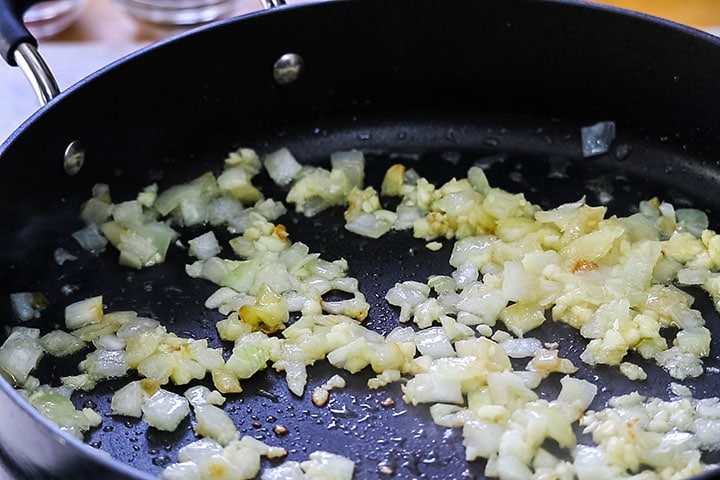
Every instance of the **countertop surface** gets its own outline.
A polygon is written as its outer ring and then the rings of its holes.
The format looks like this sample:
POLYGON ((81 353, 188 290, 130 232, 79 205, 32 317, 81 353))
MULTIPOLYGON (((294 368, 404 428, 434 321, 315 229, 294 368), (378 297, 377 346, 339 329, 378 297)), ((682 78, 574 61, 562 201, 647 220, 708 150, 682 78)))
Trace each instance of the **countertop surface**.
MULTIPOLYGON (((69 28, 52 38, 41 40, 40 50, 50 65, 58 81, 60 88, 64 89, 91 73, 131 52, 157 41, 173 35, 181 31, 154 28, 138 23, 123 11, 111 0, 86 0, 80 16, 69 28)), ((720 1, 714 0, 602 0, 598 2, 639 11, 710 31, 720 31, 720 1)), ((38 102, 27 81, 19 70, 2 64, 0 68, 0 142, 7 138, 14 130, 38 108, 38 102)), ((235 15, 259 10, 261 6, 260 0, 236 0, 235 15)), ((299 3, 304 0, 289 0, 288 3, 299 3)))

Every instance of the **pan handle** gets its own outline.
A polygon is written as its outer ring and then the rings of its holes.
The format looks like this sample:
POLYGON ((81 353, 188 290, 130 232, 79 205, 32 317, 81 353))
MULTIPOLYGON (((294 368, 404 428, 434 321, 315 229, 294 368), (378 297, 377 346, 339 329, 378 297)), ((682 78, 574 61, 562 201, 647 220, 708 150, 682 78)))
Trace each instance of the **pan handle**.
MULTIPOLYGON (((60 92, 57 82, 51 70, 37 49, 37 41, 25 26, 23 22, 23 13, 39 0, 0 0, 0 54, 10 66, 19 66, 31 84, 41 105, 45 105, 60 92)), ((260 0, 264 9, 269 9, 287 4, 285 0, 260 0)))
POLYGON ((38 0, 0 0, 0 53, 8 64, 12 66, 19 66, 30 82, 42 106, 59 94, 59 87, 49 67, 37 50, 37 41, 24 25, 23 20, 23 14, 38 0))
MULTIPOLYGON (((60 93, 58 85, 49 67, 37 49, 37 41, 25 26, 23 20, 23 14, 34 4, 42 0, 0 0, 0 54, 10 66, 19 66, 31 84, 41 105, 45 105, 60 93)), ((71 176, 78 174, 84 163, 84 149, 79 141, 75 140, 69 144, 64 155, 63 166, 66 173, 71 176)), ((264 10, 286 5, 286 0, 261 0, 264 10)))
POLYGON ((276 7, 286 5, 286 1, 284 0, 261 0, 262 5, 265 10, 267 10, 276 7))
POLYGON ((28 43, 37 46, 37 41, 25 26, 23 22, 23 14, 38 0, 0 0, 0 53, 8 64, 15 66, 14 52, 18 45, 24 43, 28 43))

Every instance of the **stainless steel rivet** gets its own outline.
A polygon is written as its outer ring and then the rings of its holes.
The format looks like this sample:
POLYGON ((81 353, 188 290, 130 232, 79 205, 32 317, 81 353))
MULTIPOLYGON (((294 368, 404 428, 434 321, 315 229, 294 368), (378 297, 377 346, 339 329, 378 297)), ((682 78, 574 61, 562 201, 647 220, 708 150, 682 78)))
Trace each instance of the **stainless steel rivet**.
POLYGON ((281 56, 275 63, 273 69, 273 76, 276 82, 281 85, 288 85, 296 81, 301 75, 304 69, 304 65, 305 63, 302 57, 294 53, 288 53, 281 56))
POLYGON ((76 175, 83 167, 85 160, 85 153, 84 148, 81 142, 76 140, 70 143, 66 149, 64 156, 63 167, 67 175, 72 176, 76 175))

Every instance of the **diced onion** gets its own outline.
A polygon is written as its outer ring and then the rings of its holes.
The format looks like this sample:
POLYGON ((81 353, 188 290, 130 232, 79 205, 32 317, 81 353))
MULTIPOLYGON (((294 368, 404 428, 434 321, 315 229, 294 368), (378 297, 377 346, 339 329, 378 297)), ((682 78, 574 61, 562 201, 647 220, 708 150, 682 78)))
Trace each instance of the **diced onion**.
POLYGON ((145 385, 140 381, 133 381, 118 389, 113 395, 111 401, 111 413, 114 415, 120 415, 140 418, 142 415, 142 405, 149 397, 153 392, 148 392, 145 385))
POLYGON ((85 342, 73 335, 61 330, 53 330, 40 338, 39 340, 44 351, 56 357, 63 357, 77 352, 85 348, 85 342))
POLYGON ((181 448, 178 453, 178 457, 181 461, 186 462, 200 463, 204 460, 213 456, 222 455, 223 451, 223 447, 215 441, 210 439, 200 439, 181 448))
POLYGON ((20 292, 16 293, 10 294, 10 301, 13 311, 19 320, 23 322, 30 320, 34 318, 39 318, 42 311, 46 309, 48 305, 48 301, 42 293, 38 292, 20 292))
POLYGON ((214 405, 206 403, 193 406, 196 420, 195 431, 196 435, 216 440, 220 444, 224 446, 240 437, 233 421, 226 412, 214 405))
POLYGON ((95 224, 91 224, 86 227, 73 233, 72 236, 84 250, 94 254, 104 251, 105 248, 108 242, 107 240, 100 231, 99 227, 95 224))
POLYGON ((217 255, 221 252, 221 248, 213 232, 209 231, 188 241, 190 254, 201 260, 205 260, 209 258, 217 255))
POLYGON ((363 153, 358 150, 352 150, 348 151, 343 151, 333 152, 330 157, 332 170, 342 170, 345 174, 350 186, 361 188, 363 184, 364 180, 365 161, 363 153))
POLYGON ((165 468, 160 474, 159 478, 162 480, 202 480, 202 478, 199 466, 193 462, 181 462, 172 464, 165 468))
POLYGON ((532 357, 539 351, 542 349, 542 342, 535 338, 511 338, 500 343, 500 344, 510 358, 519 358, 532 357))
POLYGON ((27 380, 29 375, 37 365, 42 357, 44 352, 39 340, 40 334, 40 329, 21 327, 14 327, 12 331, 0 348, 0 373, 9 376, 9 380, 18 385, 22 385, 27 380))
POLYGON ((101 422, 101 416, 88 407, 81 410, 77 410, 69 398, 57 389, 42 390, 42 389, 31 394, 28 398, 30 404, 48 418, 57 424, 61 428, 77 438, 82 439, 83 433, 93 427, 98 426, 101 422))
POLYGON ((350 480, 353 478, 354 468, 353 462, 342 456, 322 451, 316 451, 311 453, 308 460, 301 463, 301 467, 307 478, 324 478, 331 477, 338 480, 350 480))
POLYGON ((57 248, 53 253, 54 260, 58 265, 62 265, 69 261, 77 261, 78 257, 69 253, 68 251, 62 248, 57 248))
POLYGON ((582 127, 581 132, 582 152, 584 157, 590 157, 602 154, 608 152, 615 137, 615 123, 611 121, 604 121, 588 126, 582 127))
POLYGON ((270 177, 280 186, 284 186, 289 184, 301 170, 301 166, 287 148, 282 148, 265 156, 263 160, 263 163, 270 177))
POLYGON ((200 385, 192 387, 185 391, 184 395, 193 407, 206 404, 221 405, 225 402, 225 398, 217 391, 210 391, 207 387, 200 385))
POLYGON ((163 389, 159 389, 142 404, 142 419, 151 426, 164 431, 174 431, 182 421, 190 412, 190 408, 187 399, 181 396, 163 389))
POLYGON ((103 315, 103 305, 102 296, 97 296, 76 302, 70 305, 65 308, 65 324, 67 328, 72 330, 86 326, 92 323, 96 323, 100 321, 103 315))

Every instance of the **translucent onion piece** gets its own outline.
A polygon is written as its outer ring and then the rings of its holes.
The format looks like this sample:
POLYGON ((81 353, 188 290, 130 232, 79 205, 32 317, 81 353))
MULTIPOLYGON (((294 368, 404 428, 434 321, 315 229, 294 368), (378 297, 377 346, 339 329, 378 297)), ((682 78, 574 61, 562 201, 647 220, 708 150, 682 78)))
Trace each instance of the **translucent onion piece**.
POLYGON ((166 390, 160 389, 144 402, 142 408, 143 420, 151 426, 164 431, 175 431, 182 421, 190 412, 188 400, 181 396, 166 390))
POLYGON ((201 260, 204 260, 219 254, 222 250, 213 232, 209 231, 188 241, 189 247, 189 254, 201 260))
POLYGON ((108 242, 106 238, 100 231, 99 227, 95 224, 91 224, 86 227, 73 233, 72 236, 83 249, 93 254, 97 254, 103 251, 107 245, 108 242))
POLYGON ((13 311, 18 319, 23 322, 30 320, 34 318, 39 318, 42 311, 46 309, 48 305, 48 301, 42 293, 38 292, 21 292, 10 294, 10 301, 13 311))
POLYGON ((53 330, 40 338, 40 343, 45 352, 57 357, 63 357, 77 352, 86 347, 86 343, 75 336, 61 330, 53 330))
POLYGON ((36 367, 44 353, 42 346, 39 339, 40 333, 39 329, 20 327, 14 327, 12 331, 0 348, 0 373, 9 376, 9 380, 17 385, 21 385, 27 380, 29 375, 36 367))
POLYGON ((600 155, 608 152, 615 137, 615 123, 611 121, 605 121, 581 128, 581 138, 582 152, 584 157, 590 157, 600 155))
POLYGON ((322 451, 311 452, 308 460, 301 463, 301 467, 307 478, 332 478, 338 480, 349 480, 353 479, 354 465, 352 461, 342 456, 322 451))
POLYGON ((102 318, 103 314, 103 307, 102 296, 97 296, 76 302, 70 305, 65 308, 65 324, 67 328, 73 330, 90 324, 99 322, 102 318))
POLYGON ((263 163, 268 173, 275 183, 281 186, 288 185, 301 170, 301 166, 287 148, 282 148, 265 156, 263 160, 263 163))

